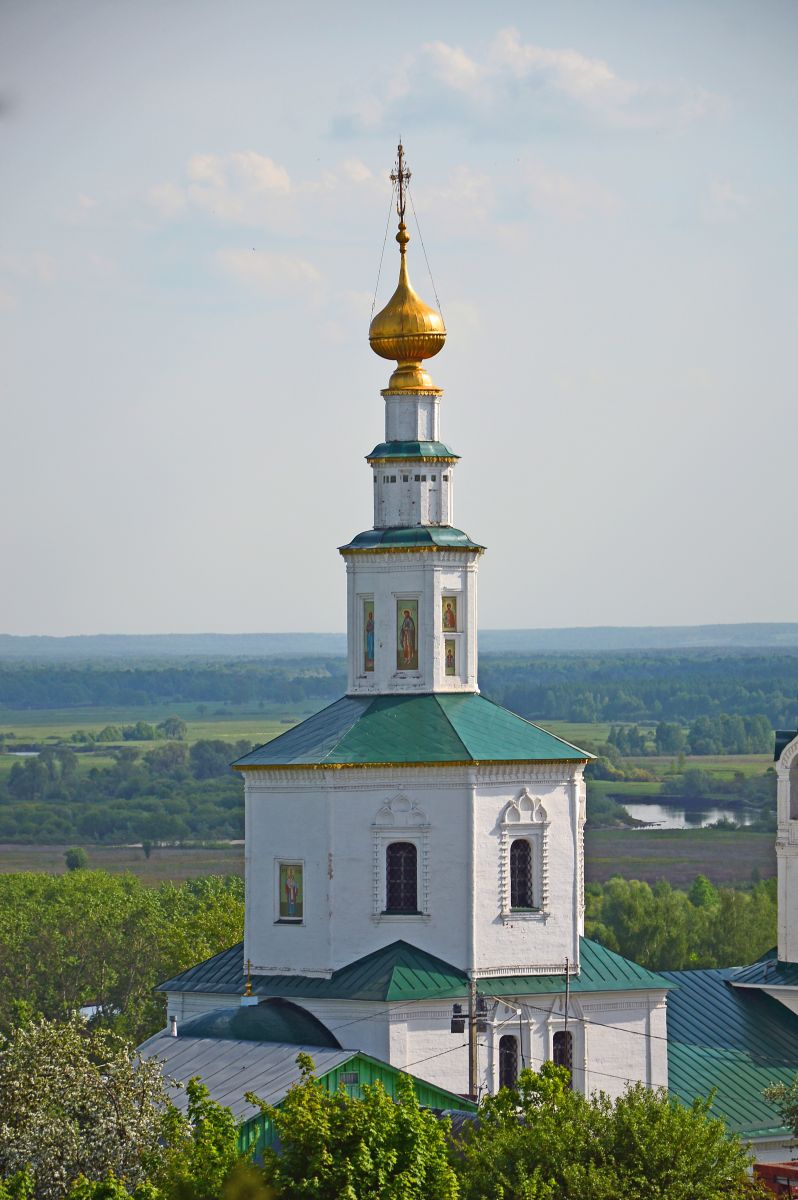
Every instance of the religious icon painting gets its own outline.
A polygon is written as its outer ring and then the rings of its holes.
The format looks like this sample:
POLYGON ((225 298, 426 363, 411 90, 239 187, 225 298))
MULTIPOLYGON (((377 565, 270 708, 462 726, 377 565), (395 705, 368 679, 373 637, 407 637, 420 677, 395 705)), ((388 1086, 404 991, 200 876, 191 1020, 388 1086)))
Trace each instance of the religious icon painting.
POLYGON ((367 673, 374 671, 375 625, 374 620, 374 599, 365 599, 363 603, 363 671, 367 673))
POLYGON ((452 639, 444 639, 445 676, 454 676, 456 673, 456 658, 455 641, 452 639))
POLYGON ((303 918, 304 900, 303 877, 303 865, 298 863, 279 862, 279 919, 288 921, 295 920, 300 922, 303 918))
POLYGON ((457 630, 457 596, 445 595, 442 598, 442 626, 443 630, 452 632, 457 630))
POLYGON ((418 646, 418 599, 398 599, 397 604, 397 670, 417 671, 419 667, 418 646))

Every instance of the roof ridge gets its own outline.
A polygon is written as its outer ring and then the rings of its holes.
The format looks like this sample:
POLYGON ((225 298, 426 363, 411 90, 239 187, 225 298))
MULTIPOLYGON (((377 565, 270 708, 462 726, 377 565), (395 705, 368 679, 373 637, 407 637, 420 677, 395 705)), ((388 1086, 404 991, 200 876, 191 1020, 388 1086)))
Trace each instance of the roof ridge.
MULTIPOLYGON (((433 692, 432 695, 436 703, 439 710, 447 722, 452 731, 465 752, 465 758, 474 759, 474 756, 452 721, 444 706, 441 702, 442 698, 442 694, 433 692)), ((453 694, 445 693, 447 699, 453 694)))
POLYGON ((596 756, 584 750, 580 747, 531 720, 519 714, 480 692, 479 694, 489 703, 510 713, 526 724, 539 731, 551 737, 572 749, 577 751, 592 759, 596 756))

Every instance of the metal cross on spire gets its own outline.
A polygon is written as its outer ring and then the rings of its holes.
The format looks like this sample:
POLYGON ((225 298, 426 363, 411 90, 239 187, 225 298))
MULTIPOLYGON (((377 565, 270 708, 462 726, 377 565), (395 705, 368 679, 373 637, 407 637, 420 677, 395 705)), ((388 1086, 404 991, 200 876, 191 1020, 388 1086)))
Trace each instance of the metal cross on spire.
POLYGON ((397 212, 402 223, 404 223, 406 200, 406 190, 411 178, 411 173, 405 165, 403 146, 401 140, 398 146, 397 163, 390 176, 391 180, 398 189, 397 212))

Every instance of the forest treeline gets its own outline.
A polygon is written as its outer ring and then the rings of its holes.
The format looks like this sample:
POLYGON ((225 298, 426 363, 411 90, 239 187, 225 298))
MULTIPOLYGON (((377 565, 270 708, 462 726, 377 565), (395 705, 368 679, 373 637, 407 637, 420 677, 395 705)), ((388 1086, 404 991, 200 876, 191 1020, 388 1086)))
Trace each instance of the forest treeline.
POLYGON ((168 738, 144 753, 141 746, 121 745, 109 750, 114 763, 80 772, 78 755, 68 746, 44 749, 40 754, 15 762, 5 780, 0 781, 0 841, 65 842, 76 840, 93 843, 143 842, 146 848, 164 842, 181 842, 187 839, 236 839, 244 837, 243 787, 239 776, 230 769, 230 763, 253 748, 248 740, 232 743, 216 739, 202 739, 192 744, 168 738))
MULTIPOLYGON (((788 727, 798 722, 798 652, 752 653, 697 651, 599 654, 483 655, 480 662, 480 685, 485 694, 529 719, 583 722, 671 722, 688 727, 699 718, 721 715, 765 718, 772 727, 788 727)), ((240 705, 313 703, 320 707, 341 695, 346 690, 346 663, 340 656, 197 662, 127 663, 123 666, 105 663, 60 664, 8 663, 0 664, 0 709, 64 709, 93 706, 175 705, 189 703, 240 705)))

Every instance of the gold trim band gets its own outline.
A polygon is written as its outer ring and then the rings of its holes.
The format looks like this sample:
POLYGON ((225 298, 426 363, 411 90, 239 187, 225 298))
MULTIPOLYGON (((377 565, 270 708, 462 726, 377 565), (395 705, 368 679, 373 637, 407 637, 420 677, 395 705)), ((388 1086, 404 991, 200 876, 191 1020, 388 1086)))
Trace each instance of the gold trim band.
POLYGON ((396 546, 357 548, 339 547, 339 553, 343 556, 363 554, 385 554, 445 552, 482 555, 485 551, 485 547, 469 547, 425 545, 423 546, 412 546, 402 547, 396 546))
POLYGON ((434 456, 382 457, 381 456, 371 457, 367 457, 367 462, 372 463, 408 462, 445 463, 451 464, 459 461, 459 456, 443 457, 434 456))
POLYGON ((588 757, 583 759, 481 760, 468 760, 421 762, 330 763, 249 764, 243 765, 234 764, 233 769, 238 771, 273 770, 320 770, 421 768, 461 768, 499 765, 503 766, 568 764, 569 765, 586 764, 591 761, 588 757))

